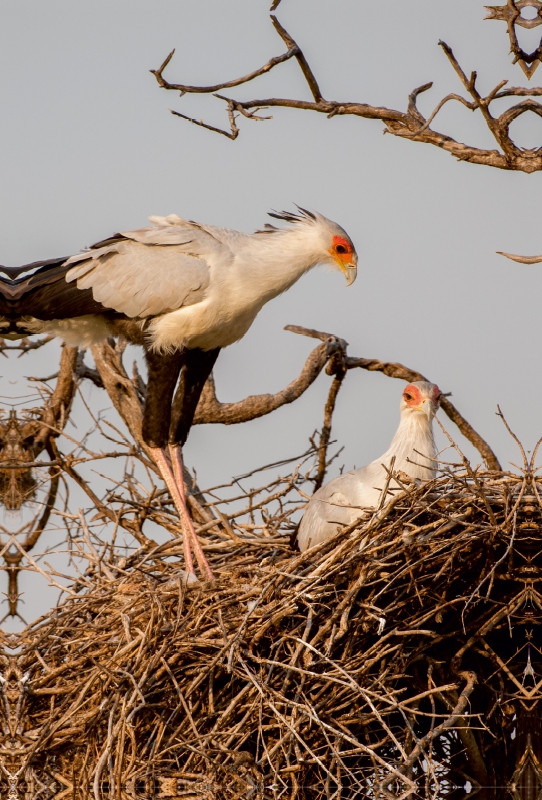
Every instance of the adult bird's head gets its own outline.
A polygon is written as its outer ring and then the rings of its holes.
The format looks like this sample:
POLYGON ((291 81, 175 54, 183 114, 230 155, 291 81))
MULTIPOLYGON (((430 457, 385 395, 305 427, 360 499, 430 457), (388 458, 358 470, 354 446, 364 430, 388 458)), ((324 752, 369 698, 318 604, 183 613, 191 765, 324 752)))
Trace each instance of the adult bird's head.
MULTIPOLYGON (((270 213, 269 216, 294 224, 298 235, 307 239, 315 249, 313 253, 315 263, 327 264, 335 269, 339 268, 346 278, 347 286, 351 285, 356 279, 358 258, 354 245, 350 237, 341 226, 317 212, 307 210, 297 206, 299 213, 279 212, 270 213)), ((279 229, 267 224, 264 231, 258 233, 282 233, 285 229, 279 229)))
POLYGON ((428 419, 432 419, 439 407, 441 392, 438 386, 426 381, 416 381, 407 385, 403 392, 401 403, 401 412, 402 416, 420 414, 425 415, 428 419))
MULTIPOLYGON (((332 238, 332 245, 328 252, 332 257, 335 262, 346 276, 347 286, 351 285, 355 281, 357 274, 357 264, 358 258, 353 244, 344 230, 340 229, 342 233, 335 233, 332 238)), ((340 228, 337 224, 336 228, 340 228)))

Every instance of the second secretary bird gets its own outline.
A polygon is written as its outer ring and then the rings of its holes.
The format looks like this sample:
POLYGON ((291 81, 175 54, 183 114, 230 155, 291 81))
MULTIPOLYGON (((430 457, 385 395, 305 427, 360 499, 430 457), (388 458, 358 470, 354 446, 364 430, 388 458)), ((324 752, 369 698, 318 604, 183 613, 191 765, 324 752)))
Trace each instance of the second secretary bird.
POLYGON ((341 475, 332 480, 316 492, 308 503, 300 525, 297 539, 299 547, 302 552, 332 538, 343 526, 352 524, 367 514, 367 509, 374 509, 389 502, 400 488, 398 483, 392 479, 387 488, 387 496, 383 498, 382 494, 389 479, 389 470, 405 472, 412 479, 426 481, 436 476, 436 447, 433 434, 432 422, 439 405, 441 393, 437 385, 424 381, 417 381, 408 385, 403 392, 400 405, 400 423, 388 450, 380 457, 366 466, 341 475))
POLYGON ((183 528, 187 572, 193 575, 192 542, 200 568, 209 578, 213 576, 196 536, 185 503, 181 450, 186 440, 201 392, 221 349, 242 338, 265 303, 289 289, 305 272, 322 263, 341 270, 349 286, 357 278, 357 255, 350 237, 340 226, 320 214, 299 208, 297 213, 272 213, 272 217, 290 224, 286 228, 269 225, 253 234, 184 220, 176 215, 150 218, 152 227, 118 233, 73 256, 13 270, 3 269, 10 280, 5 283, 5 333, 49 333, 60 337, 66 344, 86 347, 118 334, 143 347, 148 367, 148 387, 142 433, 177 508, 183 528), (172 400, 179 375, 180 379, 174 404, 176 420, 171 415, 172 400), (21 274, 33 267, 33 274, 21 274), (173 471, 168 462, 168 448, 173 471))

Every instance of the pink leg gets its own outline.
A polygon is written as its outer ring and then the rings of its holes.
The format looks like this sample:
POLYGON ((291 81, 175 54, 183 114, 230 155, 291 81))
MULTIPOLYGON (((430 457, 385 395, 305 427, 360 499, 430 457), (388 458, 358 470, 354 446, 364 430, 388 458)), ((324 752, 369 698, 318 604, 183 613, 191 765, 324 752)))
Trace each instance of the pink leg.
POLYGON ((194 574, 194 567, 190 543, 190 533, 184 521, 185 515, 188 516, 184 502, 183 496, 180 494, 179 489, 164 452, 161 448, 150 448, 152 455, 176 507, 179 514, 183 531, 183 541, 186 570, 189 575, 194 574))
POLYGON ((169 445, 169 450, 176 486, 181 497, 184 511, 183 530, 188 529, 189 534, 193 545, 195 554, 200 568, 207 576, 208 580, 214 580, 214 575, 206 558, 198 538, 187 510, 183 472, 183 467, 181 446, 169 445))

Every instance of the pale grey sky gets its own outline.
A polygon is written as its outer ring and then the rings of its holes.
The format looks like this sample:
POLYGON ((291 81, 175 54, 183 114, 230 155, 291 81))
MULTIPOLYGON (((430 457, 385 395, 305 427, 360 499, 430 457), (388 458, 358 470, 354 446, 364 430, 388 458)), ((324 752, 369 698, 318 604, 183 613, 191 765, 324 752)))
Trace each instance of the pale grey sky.
MULTIPOLYGON (((292 208, 293 201, 337 220, 352 236, 360 255, 358 280, 349 290, 337 274, 314 270, 282 297, 267 305, 244 340, 221 354, 215 373, 220 400, 239 399, 250 393, 279 390, 298 373, 314 342, 283 331, 288 322, 333 332, 350 341, 350 354, 403 362, 438 383, 497 452, 504 465, 520 457, 494 412, 498 402, 527 449, 542 435, 538 342, 542 266, 519 266, 495 254, 496 249, 529 254, 542 252, 538 202, 541 178, 462 163, 436 148, 382 135, 383 124, 351 117, 330 119, 307 112, 275 109, 272 122, 240 121, 241 134, 235 143, 170 115, 168 106, 218 125, 227 123, 222 105, 212 98, 179 97, 159 89, 150 73, 174 46, 177 52, 166 73, 171 80, 202 84, 237 77, 285 49, 268 20, 268 0, 113 0, 81 4, 66 0, 3 2, 0 36, 0 106, 2 110, 0 161, 0 262, 10 265, 71 253, 117 230, 144 225, 148 216, 170 214, 249 231, 262 226, 270 209, 292 208)), ((504 23, 484 21, 484 4, 471 0, 386 0, 282 0, 277 16, 304 50, 327 97, 405 108, 410 90, 432 79, 435 85, 419 102, 427 114, 445 94, 462 88, 437 42, 442 38, 453 48, 465 71, 478 70, 480 90, 487 91, 505 77, 514 85, 528 85, 520 69, 512 65, 504 23)), ((300 401, 266 418, 242 426, 194 428, 185 451, 203 486, 306 449, 307 438, 320 423, 329 379, 323 375, 300 401)), ((366 463, 385 451, 397 424, 401 383, 376 374, 352 371, 340 395, 332 436, 346 446, 341 460, 348 468, 366 463)), ((481 119, 458 104, 447 104, 433 127, 470 144, 495 146, 481 119)), ((309 96, 295 63, 290 61, 254 84, 232 91, 239 98, 277 94, 309 96)), ((28 392, 23 375, 54 372, 55 361, 42 356, 2 363, 5 396, 28 392)), ((533 147, 542 142, 542 119, 527 114, 513 124, 518 143, 533 147)), ((109 406, 103 391, 91 391, 96 408, 109 406)))

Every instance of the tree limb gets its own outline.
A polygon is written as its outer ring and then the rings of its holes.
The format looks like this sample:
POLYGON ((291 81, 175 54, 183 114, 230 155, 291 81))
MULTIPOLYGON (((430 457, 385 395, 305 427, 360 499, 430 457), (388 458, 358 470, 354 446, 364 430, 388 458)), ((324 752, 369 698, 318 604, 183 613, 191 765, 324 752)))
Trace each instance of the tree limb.
POLYGON ((271 413, 286 404, 292 403, 300 397, 316 379, 328 361, 331 355, 341 347, 340 341, 335 337, 329 337, 329 341, 325 344, 320 345, 311 352, 299 376, 278 393, 270 394, 253 395, 234 403, 222 403, 217 399, 214 380, 212 376, 207 382, 203 392, 195 415, 194 424, 200 424, 219 423, 227 425, 242 423, 271 413))
POLYGON ((288 49, 285 53, 272 58, 261 67, 239 78, 207 86, 199 86, 169 82, 162 75, 176 51, 171 52, 157 70, 151 70, 161 88, 186 94, 212 94, 226 103, 230 126, 230 132, 187 116, 175 110, 170 111, 175 115, 234 140, 240 134, 236 122, 236 113, 254 120, 266 119, 255 114, 262 108, 282 107, 313 111, 326 114, 328 118, 347 115, 384 121, 386 127, 385 132, 404 138, 433 145, 445 150, 460 160, 507 170, 515 170, 531 173, 542 169, 542 148, 528 149, 515 145, 509 134, 509 128, 514 119, 528 111, 542 116, 542 105, 530 98, 541 94, 542 88, 509 87, 503 90, 507 81, 502 81, 485 97, 476 89, 476 72, 468 78, 456 59, 452 50, 444 41, 439 43, 471 99, 467 99, 456 94, 450 94, 440 101, 427 120, 416 106, 418 96, 432 87, 431 81, 413 90, 410 95, 406 112, 399 111, 365 103, 328 100, 323 97, 316 78, 300 47, 275 17, 271 15, 272 24, 288 49), (217 93, 221 90, 243 86, 293 58, 297 61, 312 96, 310 101, 273 97, 254 99, 243 101, 217 93), (480 111, 500 150, 487 150, 468 145, 431 129, 430 124, 448 100, 456 100, 472 111, 480 111), (506 110, 497 118, 490 113, 490 105, 496 98, 528 95, 528 99, 506 110))

